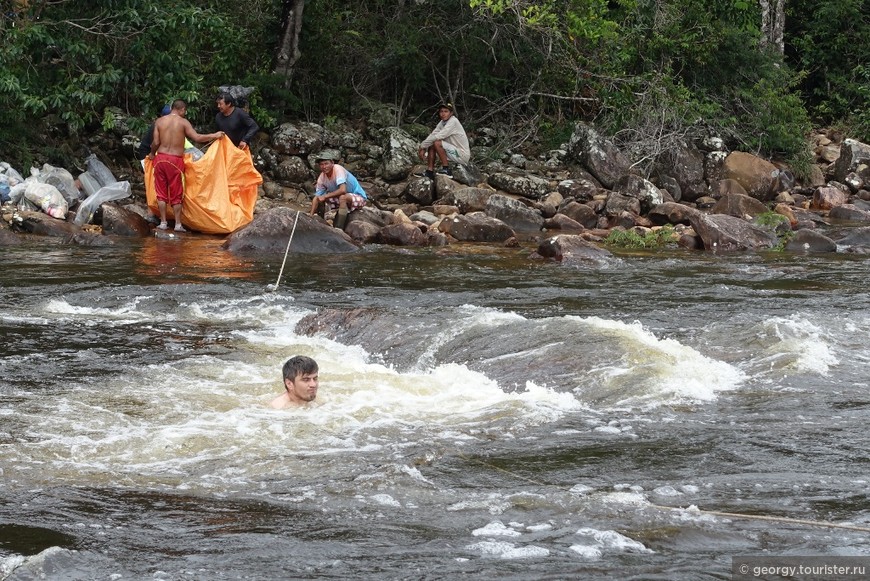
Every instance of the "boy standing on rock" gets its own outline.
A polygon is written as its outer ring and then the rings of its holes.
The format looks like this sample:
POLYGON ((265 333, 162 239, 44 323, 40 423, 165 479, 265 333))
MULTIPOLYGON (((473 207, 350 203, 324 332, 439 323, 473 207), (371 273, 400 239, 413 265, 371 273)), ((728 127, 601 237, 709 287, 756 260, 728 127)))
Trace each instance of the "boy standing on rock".
POLYGON ((437 173, 453 177, 449 165, 450 161, 457 163, 466 164, 470 159, 470 146, 465 130, 454 114, 454 107, 450 102, 439 105, 438 113, 440 121, 432 132, 419 144, 419 158, 427 162, 428 168, 424 175, 434 180, 435 173, 434 168, 436 158, 440 160, 442 166, 437 173))

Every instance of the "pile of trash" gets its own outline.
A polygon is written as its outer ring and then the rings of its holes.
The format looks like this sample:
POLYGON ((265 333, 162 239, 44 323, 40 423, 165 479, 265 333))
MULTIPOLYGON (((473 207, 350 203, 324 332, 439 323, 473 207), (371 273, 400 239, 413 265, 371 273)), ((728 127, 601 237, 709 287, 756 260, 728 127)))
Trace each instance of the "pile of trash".
POLYGON ((105 202, 123 199, 130 196, 131 190, 129 181, 118 181, 106 165, 97 158, 94 153, 84 160, 87 170, 75 178, 66 169, 52 166, 46 163, 41 168, 31 167, 29 177, 25 178, 6 162, 0 162, 0 202, 4 207, 10 205, 19 211, 40 211, 56 219, 67 220, 71 210, 76 212, 72 220, 78 227, 90 223, 96 210, 105 202))

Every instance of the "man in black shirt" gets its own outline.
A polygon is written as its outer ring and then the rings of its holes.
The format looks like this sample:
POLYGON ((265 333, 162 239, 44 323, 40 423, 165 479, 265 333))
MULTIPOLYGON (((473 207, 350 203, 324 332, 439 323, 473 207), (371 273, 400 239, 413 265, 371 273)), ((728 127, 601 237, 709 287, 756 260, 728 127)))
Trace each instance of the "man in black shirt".
POLYGON ((216 115, 215 122, 219 131, 223 131, 238 148, 245 150, 259 129, 258 125, 248 113, 235 105, 235 99, 228 93, 221 93, 216 102, 219 111, 216 115))

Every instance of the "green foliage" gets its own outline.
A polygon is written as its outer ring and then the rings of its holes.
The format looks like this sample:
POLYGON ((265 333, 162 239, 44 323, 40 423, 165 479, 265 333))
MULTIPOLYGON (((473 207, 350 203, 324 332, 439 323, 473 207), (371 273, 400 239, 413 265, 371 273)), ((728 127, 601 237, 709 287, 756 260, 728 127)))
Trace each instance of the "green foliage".
POLYGON ((633 229, 624 230, 616 229, 611 230, 607 237, 605 238, 604 243, 610 246, 631 249, 652 249, 664 247, 674 242, 675 232, 672 226, 667 225, 658 229, 650 230, 642 234, 633 229))
POLYGON ((236 6, 190 0, 114 0, 103 2, 77 2, 61 0, 52 3, 30 2, 29 7, 0 22, 0 104, 5 112, 5 121, 18 130, 0 135, 0 148, 7 150, 20 130, 39 119, 52 119, 56 125, 40 128, 46 133, 53 129, 76 134, 86 128, 111 127, 106 107, 115 106, 132 115, 142 115, 142 125, 146 127, 164 104, 177 97, 189 101, 189 116, 194 123, 211 122, 214 110, 211 100, 215 87, 222 84, 244 84, 246 77, 269 66, 272 50, 268 43, 280 4, 275 0, 250 0, 243 11, 236 6))
POLYGON ((870 48, 867 39, 870 35, 870 8, 865 0, 790 0, 787 4, 787 53, 794 68, 804 71, 800 86, 808 107, 821 121, 828 123, 846 120, 849 125, 853 125, 863 139, 870 140, 870 48))
POLYGON ((756 216, 753 221, 756 225, 775 228, 789 221, 787 217, 773 211, 766 211, 756 216))

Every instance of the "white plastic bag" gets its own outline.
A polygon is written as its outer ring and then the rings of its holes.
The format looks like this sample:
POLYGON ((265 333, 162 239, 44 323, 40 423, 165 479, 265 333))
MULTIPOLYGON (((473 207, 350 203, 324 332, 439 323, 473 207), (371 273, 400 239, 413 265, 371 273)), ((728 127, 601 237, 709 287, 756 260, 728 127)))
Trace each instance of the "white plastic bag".
POLYGON ((13 168, 6 162, 0 162, 0 172, 7 176, 10 187, 14 186, 23 182, 24 182, 24 178, 13 168))
POLYGON ((74 223, 80 226, 91 221, 94 213, 103 203, 125 198, 130 195, 130 185, 129 181, 116 182, 101 188, 95 193, 84 200, 78 208, 74 223))
POLYGON ((107 166, 96 157, 96 154, 91 154, 86 159, 87 170, 89 174, 99 182, 101 186, 107 186, 111 184, 118 183, 117 179, 113 175, 107 166))
POLYGON ((50 216, 60 219, 65 219, 68 208, 68 203, 64 197, 57 188, 50 184, 42 183, 38 181, 29 182, 23 196, 29 201, 40 208, 44 212, 50 216))
POLYGON ((35 175, 39 181, 54 186, 63 196, 70 206, 79 199, 80 193, 75 184, 74 178, 66 169, 52 166, 46 163, 39 171, 31 167, 31 173, 35 175))
POLYGON ((94 194, 102 187, 97 180, 90 175, 87 170, 79 175, 79 181, 86 198, 94 194))

